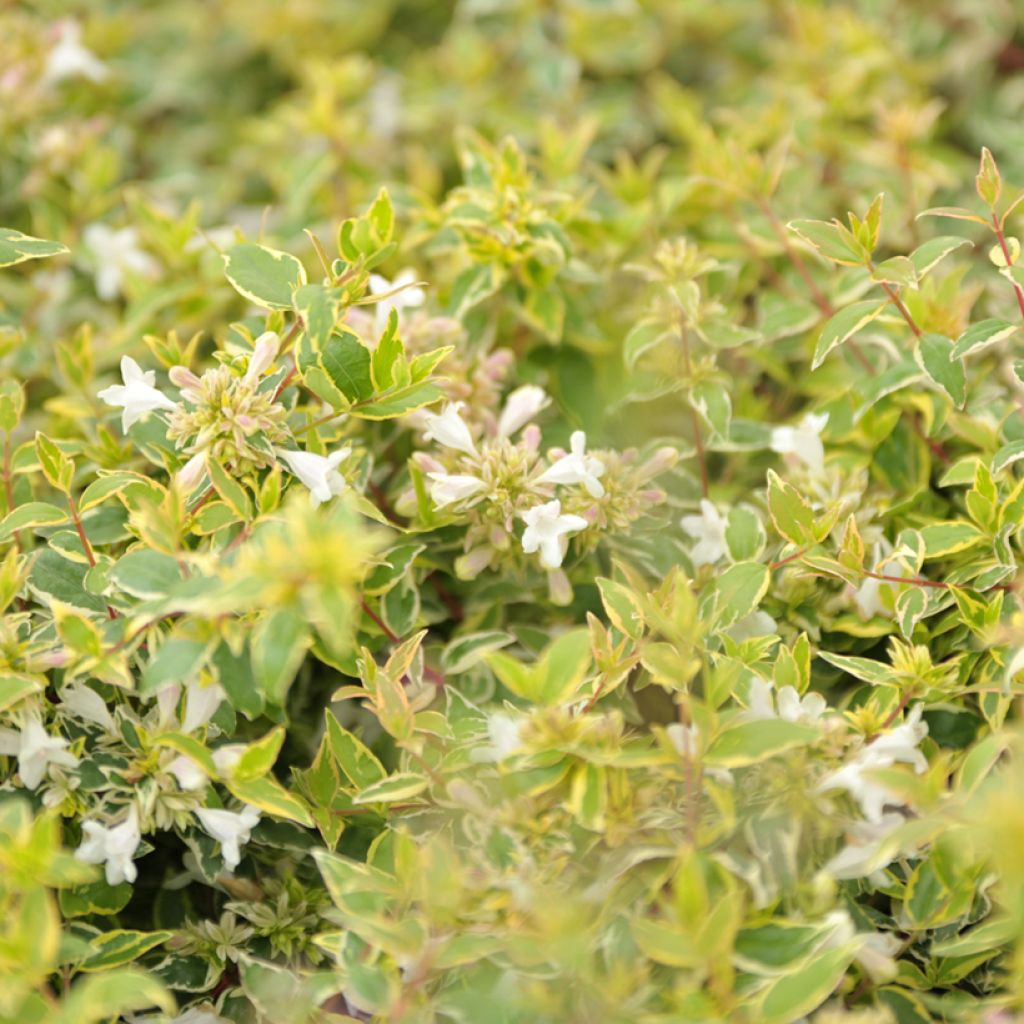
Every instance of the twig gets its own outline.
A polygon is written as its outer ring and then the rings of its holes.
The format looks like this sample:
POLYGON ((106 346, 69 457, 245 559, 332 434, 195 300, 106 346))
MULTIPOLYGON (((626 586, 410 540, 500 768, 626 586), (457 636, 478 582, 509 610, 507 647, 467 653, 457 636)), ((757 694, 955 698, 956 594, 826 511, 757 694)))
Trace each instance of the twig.
MULTIPOLYGON (((996 235, 1008 268, 1012 266, 1013 262, 1002 226, 993 211, 992 217, 993 227, 996 235)), ((1024 316, 1024 290, 1018 282, 1013 281, 1016 297, 1022 316, 1024 316)))

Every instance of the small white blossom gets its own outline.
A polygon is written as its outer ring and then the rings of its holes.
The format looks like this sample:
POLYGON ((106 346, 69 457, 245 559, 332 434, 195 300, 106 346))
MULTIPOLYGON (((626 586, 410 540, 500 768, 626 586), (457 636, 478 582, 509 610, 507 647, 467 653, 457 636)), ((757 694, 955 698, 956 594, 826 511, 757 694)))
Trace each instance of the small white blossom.
POLYGON ((835 879, 842 880, 864 877, 886 866, 892 859, 892 855, 882 851, 891 834, 905 823, 906 819, 901 814, 890 812, 882 815, 878 822, 860 821, 853 824, 848 831, 848 840, 846 845, 826 863, 823 870, 835 879))
POLYGON ((828 420, 828 414, 812 414, 805 415, 797 427, 785 426, 773 428, 771 436, 771 447, 776 453, 793 455, 807 466, 812 473, 819 475, 824 471, 824 448, 820 435, 828 420))
POLYGON ((519 751, 522 746, 521 736, 524 719, 520 717, 514 717, 504 712, 495 712, 487 715, 487 729, 490 742, 488 746, 474 750, 471 755, 471 759, 476 762, 492 762, 504 760, 519 751))
POLYGON ((45 778, 51 764, 72 768, 78 765, 78 759, 67 751, 68 741, 61 737, 50 735, 36 718, 29 718, 19 732, 6 729, 0 730, 0 754, 17 757, 19 773, 23 786, 34 791, 45 778))
POLYGON ((442 445, 476 457, 477 450, 468 426, 459 414, 459 410, 464 407, 464 403, 457 402, 445 405, 441 414, 425 413, 423 417, 425 424, 424 437, 428 440, 433 440, 442 445))
POLYGON ((244 378, 247 383, 254 384, 266 373, 273 363, 279 351, 280 339, 276 332, 269 331, 263 333, 256 339, 254 346, 244 378))
POLYGON ((586 436, 583 431, 574 431, 570 440, 571 451, 556 461, 539 477, 538 482, 570 485, 575 484, 582 484, 593 498, 600 498, 604 493, 604 489, 598 478, 604 473, 605 467, 599 459, 585 454, 586 436))
POLYGON ((374 328, 377 334, 381 334, 386 329, 391 310, 397 310, 400 314, 404 309, 420 307, 425 303, 426 295, 422 288, 414 286, 418 278, 412 269, 404 269, 391 282, 379 275, 371 274, 369 280, 369 287, 371 295, 383 295, 401 289, 394 294, 378 300, 375 310, 374 328))
POLYGON ((560 567, 564 558, 568 543, 567 536, 587 528, 588 522, 579 515, 561 513, 561 503, 558 499, 533 507, 520 515, 527 525, 522 538, 522 550, 529 555, 540 550, 540 561, 542 566, 548 569, 555 569, 560 567))
POLYGON ((827 703, 822 695, 815 692, 808 693, 802 697, 793 686, 783 686, 776 692, 771 683, 759 677, 754 677, 750 683, 748 693, 748 708, 744 716, 750 719, 780 719, 789 722, 814 725, 819 721, 827 709, 827 703))
POLYGON ((86 684, 72 684, 64 687, 61 693, 61 705, 63 709, 78 718, 98 725, 108 732, 114 731, 115 723, 104 699, 86 684))
POLYGON ((927 761, 917 746, 927 733, 927 724, 921 721, 923 705, 917 704, 901 725, 887 733, 879 736, 871 743, 861 749, 854 758, 824 779, 819 786, 819 790, 846 789, 857 801, 865 818, 876 824, 882 822, 884 808, 890 801, 890 792, 881 784, 870 777, 874 769, 888 767, 898 762, 911 764, 918 775, 927 769, 927 761))
POLYGON ((700 503, 701 514, 683 516, 680 521, 681 528, 691 537, 698 541, 689 554, 694 568, 717 563, 726 553, 726 520, 720 515, 712 502, 703 498, 700 503))
POLYGON ((126 355, 122 357, 120 367, 123 384, 111 386, 99 392, 98 397, 108 405, 122 408, 122 430, 127 433, 131 426, 149 412, 161 409, 172 410, 176 408, 175 404, 155 387, 155 371, 143 371, 135 360, 126 355))
POLYGON ((176 474, 175 479, 178 485, 186 493, 190 493, 196 488, 206 472, 207 452, 199 452, 192 456, 176 474))
POLYGON ((230 775, 246 749, 244 744, 226 744, 215 749, 212 753, 214 763, 219 773, 225 777, 230 775))
POLYGON ((221 853, 228 870, 234 870, 240 861, 240 848, 249 841, 252 830, 260 820, 260 811, 247 804, 240 812, 217 809, 199 808, 195 812, 204 830, 221 845, 221 853))
POLYGON ((475 476, 464 474, 449 474, 441 472, 433 472, 426 474, 431 481, 430 489, 435 508, 440 509, 452 504, 465 500, 476 495, 485 488, 484 482, 475 476))
POLYGON ((511 393, 507 398, 497 425, 497 435, 501 438, 510 437, 531 420, 543 409, 550 404, 550 400, 542 388, 535 385, 524 385, 511 393))
POLYGON ((138 873, 132 858, 141 840, 136 807, 133 803, 126 819, 117 826, 109 827, 90 821, 83 821, 84 839, 74 855, 79 859, 94 864, 104 863, 107 883, 113 886, 125 881, 134 882, 138 873))
POLYGON ((81 26, 71 18, 59 23, 57 27, 58 40, 47 56, 43 76, 44 81, 53 83, 72 78, 85 78, 94 82, 102 81, 109 76, 109 69, 89 50, 81 42, 82 33, 81 26))
POLYGON ((186 683, 186 694, 185 713, 182 723, 182 730, 187 733, 191 732, 207 724, 213 716, 226 696, 225 692, 218 684, 214 683, 203 685, 193 680, 186 683))
POLYGON ((167 771, 174 776, 180 788, 184 791, 191 791, 200 790, 206 786, 207 778, 205 774, 192 759, 184 755, 179 755, 166 766, 167 771))
POLYGON ((104 224, 91 224, 83 231, 83 242, 92 254, 96 265, 95 276, 96 292, 101 299, 110 300, 120 294, 125 275, 129 273, 152 277, 158 272, 158 266, 153 258, 139 247, 137 230, 130 226, 115 231, 104 224))
POLYGON ((306 451, 276 449, 276 454, 284 460, 293 474, 309 489, 311 502, 315 506, 328 501, 334 496, 343 493, 347 486, 343 476, 337 470, 338 465, 351 454, 351 448, 346 446, 326 456, 306 451))
POLYGON ((700 736, 698 727, 694 725, 686 726, 678 722, 667 725, 665 731, 673 746, 680 755, 692 760, 698 754, 700 736))

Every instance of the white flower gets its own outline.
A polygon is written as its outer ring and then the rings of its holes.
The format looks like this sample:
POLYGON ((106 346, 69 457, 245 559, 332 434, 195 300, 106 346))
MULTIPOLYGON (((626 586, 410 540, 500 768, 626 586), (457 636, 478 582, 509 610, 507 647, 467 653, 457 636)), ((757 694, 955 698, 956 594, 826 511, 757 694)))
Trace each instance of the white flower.
POLYGON ((441 472, 433 472, 426 474, 431 481, 430 489, 435 508, 440 509, 448 505, 465 500, 479 493, 485 486, 483 481, 474 476, 466 474, 449 474, 441 472))
POLYGON ((605 468, 602 462, 594 457, 585 455, 586 437, 584 431, 574 431, 570 440, 571 452, 554 462, 537 480, 541 483, 568 484, 583 484, 591 497, 600 498, 604 493, 604 488, 598 479, 604 472, 605 468))
POLYGON ((221 776, 226 776, 230 775, 246 748, 244 744, 228 744, 216 748, 212 753, 213 762, 221 776))
POLYGON ((98 58, 81 43, 82 28, 75 20, 69 19, 58 23, 58 40, 47 56, 43 77, 44 81, 52 83, 75 77, 82 77, 94 82, 100 82, 108 76, 109 70, 98 58))
POLYGON ((18 768, 22 783, 28 789, 36 789, 47 775, 50 763, 70 768, 77 766, 79 760, 67 751, 68 741, 59 736, 51 736, 37 719, 29 718, 19 732, 5 729, 0 730, 0 754, 18 757, 18 768))
POLYGON ((832 930, 822 947, 824 949, 834 949, 849 945, 856 945, 855 959, 875 982, 890 980, 898 973, 893 957, 901 947, 901 941, 891 933, 878 932, 858 933, 853 921, 845 910, 838 910, 827 914, 824 924, 832 930))
POLYGON ((893 858, 895 850, 886 848, 887 841, 894 831, 901 827, 906 820, 901 814, 890 812, 882 815, 878 822, 860 821, 853 824, 848 831, 848 844, 826 863, 823 870, 837 880, 853 879, 866 876, 886 866, 893 858))
POLYGON ((382 334, 386 329, 391 310, 395 308, 400 314, 403 309, 420 307, 424 304, 426 296, 422 288, 414 287, 417 277, 412 269, 405 269, 398 274, 392 282, 379 275, 371 274, 369 280, 370 294, 375 295, 383 295, 401 289, 394 294, 380 300, 376 303, 374 326, 377 334, 382 334))
POLYGON ((86 684, 73 684, 65 687, 61 692, 61 706, 77 718, 99 725, 108 732, 115 730, 115 723, 104 699, 86 684))
POLYGON ((244 378, 247 383, 253 384, 263 376, 273 363, 277 355, 280 344, 280 338, 276 332, 269 331, 261 334, 255 343, 244 378))
POLYGON ((753 638, 776 635, 778 631, 776 622, 767 613, 760 610, 755 610, 728 628, 726 632, 735 642, 740 643, 753 638))
POLYGON ((535 385, 524 385, 511 393, 507 399, 497 425, 497 433, 500 438, 508 438, 533 418, 551 402, 543 389, 535 385))
POLYGON ((872 577, 865 577, 859 586, 854 592, 853 599, 855 605, 862 620, 869 620, 876 615, 888 615, 889 611, 881 599, 882 588, 889 586, 883 582, 872 577))
POLYGON ((882 821, 884 808, 891 798, 887 789, 870 776, 874 769, 887 767, 897 762, 910 763, 918 774, 926 770, 928 763, 917 746, 927 733, 928 725, 920 720, 924 705, 917 704, 902 724, 861 749, 853 759, 825 778, 819 785, 819 791, 846 789, 857 801, 866 819, 877 824, 882 821))
POLYGON ((334 496, 343 493, 347 486, 345 480, 337 470, 338 465, 351 454, 351 448, 346 446, 326 456, 306 451, 277 449, 275 453, 284 460, 293 474, 309 489, 311 502, 315 506, 328 501, 334 496))
POLYGON ((127 355, 122 357, 120 367, 123 384, 111 386, 99 392, 98 397, 108 405, 122 408, 122 429, 126 434, 132 425, 148 413, 159 409, 172 410, 176 408, 175 404, 155 387, 155 371, 143 371, 136 361, 127 355))
POLYGON ((806 414, 797 427, 783 426, 774 428, 771 435, 771 449, 781 454, 791 454, 805 464, 812 473, 821 474, 824 469, 824 448, 820 436, 828 420, 828 413, 823 414, 806 414))
POLYGON ((784 686, 776 692, 770 682, 755 676, 750 682, 748 692, 748 707, 744 717, 748 719, 779 719, 793 723, 816 724, 827 709, 827 703, 821 695, 812 691, 802 698, 793 686, 784 686))
POLYGON ((478 453, 468 426, 458 413, 464 405, 461 401, 445 405, 441 414, 425 413, 423 418, 425 422, 424 438, 428 440, 433 440, 444 446, 458 450, 472 456, 478 453))
POLYGON ((692 549, 690 557, 695 568, 716 563, 726 554, 726 520, 721 517, 713 503, 705 498, 700 501, 700 515, 691 515, 683 516, 680 521, 681 528, 691 537, 697 540, 697 544, 692 549))
POLYGON ((195 681, 189 681, 186 685, 186 699, 185 714, 182 723, 182 730, 187 733, 191 732, 207 724, 213 716, 226 696, 225 692, 218 684, 214 683, 203 685, 195 681))
POLYGON ((678 722, 667 725, 665 731, 673 746, 680 755, 692 760, 699 750, 699 728, 695 725, 685 726, 678 722))
POLYGON ((540 561, 542 566, 548 569, 555 569, 561 566, 568 544, 567 535, 583 530, 588 524, 582 516, 561 513, 561 503, 558 499, 533 507, 520 515, 526 524, 522 539, 522 550, 528 554, 540 551, 540 561))
POLYGON ((130 226, 115 231, 104 224, 91 224, 83 231, 83 242, 93 255, 96 266, 95 281, 97 294, 101 299, 110 300, 119 295, 125 274, 132 273, 144 276, 155 276, 159 268, 152 257, 139 247, 137 230, 130 226))
POLYGON ((223 859, 228 870, 234 870, 240 861, 240 847, 249 841, 252 830, 260 820, 260 812, 254 807, 246 805, 241 812, 201 808, 195 811, 204 830, 213 838, 220 843, 223 859))
POLYGON ((522 746, 521 736, 524 719, 520 717, 515 717, 503 712, 495 712, 487 715, 487 729, 490 742, 488 746, 476 749, 471 752, 471 759, 475 762, 492 762, 504 760, 520 750, 522 746))
POLYGON ((197 487, 206 471, 206 462, 207 456, 206 452, 199 452, 192 456, 176 474, 175 480, 185 493, 189 493, 197 487))
POLYGON ((192 759, 184 755, 179 755, 166 766, 166 770, 174 776, 180 788, 184 791, 191 791, 200 790, 206 786, 207 778, 205 774, 192 759))
POLYGON ((84 839, 74 855, 79 859, 94 864, 104 863, 107 883, 113 886, 125 881, 134 882, 137 876, 137 870, 132 858, 141 840, 136 807, 133 803, 124 822, 114 827, 107 827, 92 821, 83 822, 84 839))

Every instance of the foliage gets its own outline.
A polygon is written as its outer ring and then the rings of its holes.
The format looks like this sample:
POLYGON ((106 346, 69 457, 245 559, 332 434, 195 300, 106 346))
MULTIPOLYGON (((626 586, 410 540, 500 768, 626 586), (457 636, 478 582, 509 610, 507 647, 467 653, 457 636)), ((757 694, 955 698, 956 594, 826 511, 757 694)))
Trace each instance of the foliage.
POLYGON ((643 0, 489 0, 12 5, 0 15, 0 902, 0 1022, 387 1022, 1001 1022, 1024 1013, 1021 731, 1024 360, 1017 359, 1024 308, 1019 220, 1021 58, 1014 5, 643 0))

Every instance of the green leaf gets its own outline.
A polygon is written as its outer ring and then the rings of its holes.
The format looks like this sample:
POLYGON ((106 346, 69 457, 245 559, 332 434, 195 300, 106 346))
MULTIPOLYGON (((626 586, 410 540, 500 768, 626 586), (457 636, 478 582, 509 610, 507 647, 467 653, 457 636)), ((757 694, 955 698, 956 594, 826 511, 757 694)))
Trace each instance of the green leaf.
POLYGON ((323 347, 320 358, 321 365, 332 382, 349 402, 361 402, 370 398, 374 392, 371 376, 371 353, 354 334, 347 331, 340 334, 334 334, 323 347))
POLYGON ((896 256, 882 262, 875 266, 871 274, 872 281, 881 282, 887 282, 900 288, 917 286, 917 272, 914 263, 905 256, 896 256))
POLYGON ((660 319, 647 319, 639 322, 629 331, 623 343, 623 358, 628 369, 632 370, 641 357, 647 352, 652 350, 673 337, 672 332, 668 331, 660 319))
POLYGON ((340 315, 341 293, 339 289, 326 287, 320 284, 303 285, 295 291, 293 298, 294 309, 302 318, 304 331, 318 352, 329 342, 340 315))
POLYGON ((879 302, 875 300, 866 300, 851 304, 831 317, 824 325, 817 341, 812 362, 812 369, 817 369, 832 350, 846 341, 878 317, 886 309, 887 302, 879 302))
POLYGON ((132 962, 150 950, 170 939, 174 933, 167 931, 146 932, 129 930, 114 930, 94 937, 91 941, 92 952, 80 963, 80 969, 87 972, 105 970, 132 962))
POLYGON ((29 528, 58 525, 67 521, 69 517, 67 512, 54 505, 42 502, 30 502, 16 508, 0 522, 0 541, 4 541, 10 538, 17 531, 29 528))
POLYGON ((271 703, 281 705, 300 666, 311 641, 310 630, 303 615, 297 610, 288 606, 282 606, 260 619, 253 632, 252 643, 252 660, 256 685, 271 703))
POLYGON ((1024 457, 1024 439, 1010 442, 999 448, 993 457, 991 467, 992 473, 997 474, 1024 457))
POLYGON ((784 481, 772 470, 768 470, 768 509, 774 525, 780 535, 794 544, 803 545, 814 543, 814 517, 810 508, 799 493, 791 485, 784 481))
POLYGON ((354 799, 354 804, 391 803, 408 800, 418 795, 428 788, 429 781, 425 776, 410 772, 400 772, 372 783, 363 789, 354 799))
POLYGON ((208 646, 203 642, 182 637, 172 636, 165 640, 143 669, 140 685, 140 693, 144 695, 155 692, 165 685, 171 683, 178 683, 189 678, 198 671, 208 646))
POLYGON ((624 585, 608 578, 598 577, 596 580, 606 614, 613 627, 626 636, 637 641, 644 634, 645 623, 642 605, 635 595, 624 585))
POLYGON ((974 245, 969 240, 953 236, 941 236, 927 241, 915 249, 909 257, 915 268, 918 278, 923 278, 943 259, 951 253, 964 246, 974 245))
POLYGON ((536 686, 532 700, 547 705, 554 705, 570 699, 577 691, 585 678, 591 663, 590 631, 584 628, 569 631, 556 638, 546 649, 534 667, 533 674, 536 686))
POLYGON ((84 583, 89 566, 70 561, 53 550, 43 550, 36 555, 28 581, 32 590, 44 598, 53 598, 81 610, 106 613, 106 604, 103 599, 86 591, 84 583))
POLYGON ((61 912, 66 917, 71 918, 92 915, 108 916, 118 913, 128 904, 134 891, 131 883, 123 882, 116 886, 110 886, 103 878, 93 883, 61 889, 58 894, 61 912))
POLYGON ((60 243, 31 237, 11 228, 0 228, 0 269, 34 259, 44 258, 69 252, 67 247, 60 243))
POLYGON ((225 273, 230 283, 241 295, 260 307, 272 309, 291 309, 293 305, 293 292, 307 282, 306 273, 300 261, 290 254, 253 243, 243 243, 234 246, 224 253, 225 273))
POLYGON ((1017 331, 1018 326, 1002 319, 989 318, 971 325, 957 340, 952 352, 952 357, 958 359, 976 352, 1007 338, 1017 331))
POLYGON ((432 381, 422 381, 378 396, 371 402, 366 403, 352 409, 352 415, 361 419, 378 420, 395 418, 438 401, 444 394, 440 387, 432 381))
POLYGON ((961 521, 932 524, 924 527, 919 531, 924 543, 926 559, 937 558, 957 553, 971 548, 984 540, 984 534, 972 524, 961 521))
POLYGON ((965 369, 960 359, 953 357, 953 342, 941 334, 929 333, 921 337, 915 350, 915 357, 922 370, 948 394, 958 408, 962 408, 966 401, 967 394, 965 369))
POLYGON ((254 515, 252 502, 246 489, 233 478, 220 464, 216 459, 208 458, 206 464, 208 473, 213 487, 226 504, 234 511, 239 518, 246 522, 250 522, 254 515))
POLYGON ((818 656, 829 663, 858 679, 876 685, 884 685, 890 683, 892 679, 892 668, 888 664, 856 656, 839 655, 824 651, 819 651, 818 656))
POLYGON ((333 713, 328 708, 325 712, 326 732, 331 752, 340 770, 354 787, 361 789, 385 778, 386 772, 380 761, 366 745, 353 734, 342 727, 333 713))
POLYGON ((696 968, 706 961, 706 953, 692 937, 677 926, 673 927, 670 923, 636 916, 630 923, 632 936, 637 945, 645 956, 656 963, 675 968, 684 969, 696 968))
POLYGON ((728 390, 718 381, 704 380, 697 384, 691 391, 689 397, 690 403, 712 431, 713 438, 728 440, 732 410, 731 401, 728 390))
POLYGON ((488 652, 500 649, 514 642, 515 638, 511 634, 501 631, 485 631, 456 637, 445 649, 441 658, 441 668, 445 675, 457 675, 467 671, 477 665, 488 652))
POLYGON ((800 965, 798 969, 779 978, 769 985, 760 1000, 756 1015, 759 1024, 793 1024, 824 1003, 840 983, 853 958, 854 947, 847 945, 839 948, 826 950, 800 965))
POLYGON ((89 976, 73 986, 70 994, 64 1001, 57 1015, 51 1018, 51 1024, 94 1024, 116 1018, 123 1013, 157 1006, 168 1014, 175 1014, 175 1002, 163 985, 139 970, 121 969, 89 976))
POLYGON ((743 721, 726 727, 716 738, 705 754, 707 762, 730 768, 750 765, 767 759, 794 748, 804 746, 818 738, 819 731, 811 727, 779 719, 743 721))
POLYGON ((749 561, 736 563, 725 570, 715 581, 715 592, 718 596, 719 626, 729 625, 743 618, 756 609, 767 590, 770 580, 770 572, 767 565, 749 561))
POLYGON ((111 568, 108 577, 120 589, 133 596, 144 599, 158 598, 167 594, 174 585, 180 582, 182 578, 180 566, 173 557, 153 550, 137 549, 126 554, 111 568))
POLYGON ((232 779, 236 781, 250 781, 265 776, 273 767, 285 738, 285 729, 279 725, 256 742, 247 745, 231 772, 232 779))
POLYGON ((0 671, 0 712, 12 707, 30 695, 40 692, 46 687, 45 677, 38 677, 7 671, 0 671))
POLYGON ((171 749, 195 762, 209 778, 219 778, 219 773, 210 751, 202 742, 187 734, 175 732, 167 732, 153 738, 153 747, 171 749))
POLYGON ((735 562, 757 559, 763 551, 766 540, 766 534, 760 517, 753 510, 735 505, 728 514, 725 538, 729 556, 735 562))
POLYGON ((870 255, 847 228, 837 222, 827 222, 815 220, 795 220, 789 223, 788 227, 808 242, 823 255, 834 262, 849 266, 861 266, 865 264, 870 255))
POLYGON ((313 827, 314 823, 307 807, 299 798, 286 790, 274 779, 266 776, 258 779, 242 780, 228 779, 225 783, 230 792, 238 799, 274 816, 297 822, 307 827, 313 827))

